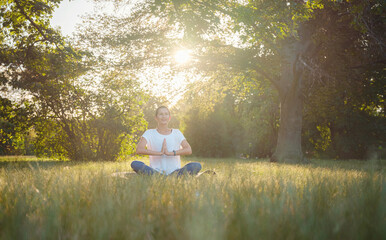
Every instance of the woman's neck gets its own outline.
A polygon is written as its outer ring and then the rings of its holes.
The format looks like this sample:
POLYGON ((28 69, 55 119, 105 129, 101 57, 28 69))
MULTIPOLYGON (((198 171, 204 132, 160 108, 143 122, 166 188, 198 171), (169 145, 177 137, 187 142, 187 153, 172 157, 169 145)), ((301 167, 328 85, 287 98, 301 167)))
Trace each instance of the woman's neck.
POLYGON ((170 131, 170 127, 169 129, 168 125, 160 125, 160 123, 157 127, 158 130, 161 131, 165 132, 170 131))

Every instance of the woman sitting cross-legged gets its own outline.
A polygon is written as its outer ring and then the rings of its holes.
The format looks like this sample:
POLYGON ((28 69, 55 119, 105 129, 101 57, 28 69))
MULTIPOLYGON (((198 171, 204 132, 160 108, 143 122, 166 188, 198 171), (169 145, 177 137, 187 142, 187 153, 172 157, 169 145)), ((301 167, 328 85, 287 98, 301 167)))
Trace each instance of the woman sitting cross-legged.
POLYGON ((158 124, 156 129, 148 129, 142 136, 137 146, 136 154, 140 154, 149 155, 150 166, 145 165, 142 161, 133 161, 131 164, 132 169, 139 174, 154 175, 152 174, 175 175, 180 176, 183 174, 197 175, 202 168, 200 163, 194 162, 189 163, 181 168, 181 164, 180 155, 187 155, 192 154, 192 149, 180 130, 168 128, 168 124, 171 118, 168 107, 162 106, 155 111, 155 118, 158 124))

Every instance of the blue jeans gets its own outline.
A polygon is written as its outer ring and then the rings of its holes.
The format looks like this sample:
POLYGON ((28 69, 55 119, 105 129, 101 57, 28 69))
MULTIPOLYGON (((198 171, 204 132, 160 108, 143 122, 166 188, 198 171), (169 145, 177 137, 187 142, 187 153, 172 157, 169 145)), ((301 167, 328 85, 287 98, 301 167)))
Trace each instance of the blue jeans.
MULTIPOLYGON (((183 168, 177 169, 168 175, 172 175, 177 174, 177 176, 180 176, 186 173, 186 174, 193 175, 197 175, 199 171, 200 171, 202 167, 200 163, 196 162, 193 162, 186 164, 183 168)), ((161 173, 160 173, 154 169, 144 164, 143 162, 139 161, 133 161, 131 164, 132 169, 137 173, 140 174, 150 175, 157 174, 163 174, 161 173)))

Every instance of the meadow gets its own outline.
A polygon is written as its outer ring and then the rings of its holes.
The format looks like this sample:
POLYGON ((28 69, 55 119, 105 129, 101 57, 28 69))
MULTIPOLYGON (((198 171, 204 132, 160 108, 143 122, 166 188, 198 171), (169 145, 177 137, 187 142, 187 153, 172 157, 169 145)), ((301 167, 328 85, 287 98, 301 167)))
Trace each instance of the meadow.
POLYGON ((75 162, 33 158, 3 157, 0 161, 0 239, 199 239, 386 239, 386 183, 385 178, 386 160, 358 161, 311 160, 309 165, 295 165, 271 163, 267 160, 183 158, 183 164, 192 161, 202 162, 203 170, 215 169, 217 175, 202 175, 198 177, 185 176, 180 178, 160 176, 138 176, 133 174, 112 176, 115 172, 131 172, 130 160, 119 162, 75 162))

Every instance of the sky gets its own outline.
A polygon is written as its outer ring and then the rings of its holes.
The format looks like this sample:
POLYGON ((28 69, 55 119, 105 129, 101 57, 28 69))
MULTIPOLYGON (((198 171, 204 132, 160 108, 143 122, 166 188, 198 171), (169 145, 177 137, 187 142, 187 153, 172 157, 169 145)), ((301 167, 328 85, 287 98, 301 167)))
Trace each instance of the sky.
POLYGON ((69 36, 74 32, 76 28, 76 24, 80 24, 82 21, 81 16, 85 14, 93 11, 94 5, 92 1, 84 0, 73 0, 71 1, 67 0, 63 0, 60 4, 58 8, 54 11, 52 20, 51 21, 51 25, 54 27, 60 27, 63 34, 69 36))
MULTIPOLYGON (((76 25, 82 23, 82 15, 94 12, 95 4, 89 0, 63 0, 53 14, 51 21, 51 26, 56 27, 60 27, 62 34, 70 37, 76 30, 76 25)), ((182 96, 183 91, 188 82, 184 73, 181 73, 171 78, 165 79, 162 69, 157 69, 154 71, 149 71, 140 78, 143 83, 143 86, 155 95, 164 96, 170 101, 171 105, 174 105, 182 96), (148 79, 156 79, 156 81, 148 81, 148 79)), ((179 51, 176 56, 176 60, 180 65, 187 61, 186 53, 183 51, 179 51)), ((103 11, 109 11, 109 5, 104 5, 103 11)), ((130 2, 136 2, 135 0, 130 2)))

